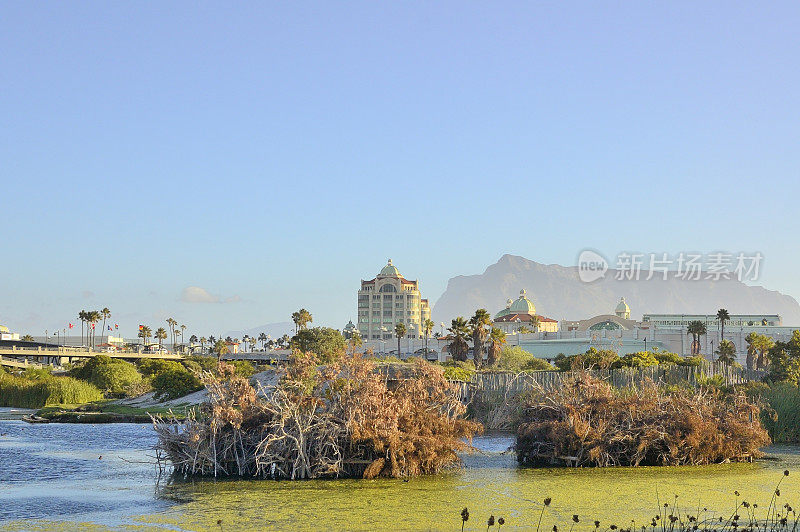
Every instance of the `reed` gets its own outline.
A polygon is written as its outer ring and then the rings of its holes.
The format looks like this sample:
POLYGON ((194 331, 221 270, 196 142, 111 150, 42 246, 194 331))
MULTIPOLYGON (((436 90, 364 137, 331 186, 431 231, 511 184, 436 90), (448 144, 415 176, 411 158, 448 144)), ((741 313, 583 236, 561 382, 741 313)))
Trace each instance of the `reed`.
POLYGON ((795 443, 800 442, 800 388, 793 383, 787 382, 772 383, 761 392, 761 398, 769 406, 769 411, 762 418, 762 422, 775 443, 795 443))
POLYGON ((103 396, 99 389, 86 382, 69 377, 61 377, 45 376, 37 378, 31 378, 7 374, 0 374, 0 406, 23 408, 41 408, 45 406, 60 404, 77 404, 100 400, 103 396))

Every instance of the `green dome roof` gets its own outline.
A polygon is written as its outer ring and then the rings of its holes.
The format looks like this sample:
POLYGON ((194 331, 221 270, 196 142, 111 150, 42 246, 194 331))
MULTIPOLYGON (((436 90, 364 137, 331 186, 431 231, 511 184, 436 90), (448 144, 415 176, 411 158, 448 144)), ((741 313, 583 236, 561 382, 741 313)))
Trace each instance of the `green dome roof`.
POLYGON ((525 290, 524 289, 520 291, 520 295, 518 299, 511 304, 510 311, 513 313, 526 313, 534 315, 536 314, 536 310, 534 304, 528 299, 527 299, 525 290))
POLYGON ((379 274, 379 276, 397 277, 401 277, 399 271, 392 263, 391 259, 389 259, 387 265, 383 267, 379 274))
POLYGON ((500 311, 495 315, 495 318, 499 318, 508 314, 512 312, 511 311, 510 309, 512 305, 513 301, 509 298, 507 301, 506 307, 500 311))
POLYGON ((629 313, 630 309, 623 297, 620 301, 615 310, 615 313, 629 313))

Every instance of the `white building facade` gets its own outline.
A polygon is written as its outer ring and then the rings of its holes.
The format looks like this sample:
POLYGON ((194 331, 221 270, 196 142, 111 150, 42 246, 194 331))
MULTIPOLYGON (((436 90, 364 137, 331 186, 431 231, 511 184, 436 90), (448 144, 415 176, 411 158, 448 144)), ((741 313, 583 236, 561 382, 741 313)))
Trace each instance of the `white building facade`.
POLYGON ((389 258, 387 265, 371 280, 362 280, 357 302, 358 322, 357 327, 364 341, 379 341, 394 338, 395 326, 399 323, 405 324, 407 338, 422 338, 424 334, 423 323, 430 318, 430 307, 427 299, 422 298, 418 282, 405 279, 389 258))

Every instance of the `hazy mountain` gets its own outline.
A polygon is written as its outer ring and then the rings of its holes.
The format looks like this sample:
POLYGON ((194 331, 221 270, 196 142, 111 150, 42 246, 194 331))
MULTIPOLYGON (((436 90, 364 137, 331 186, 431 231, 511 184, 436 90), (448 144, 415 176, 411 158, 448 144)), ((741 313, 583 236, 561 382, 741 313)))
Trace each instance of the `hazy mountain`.
POLYGON ((507 298, 516 299, 521 289, 526 289, 528 298, 535 304, 538 314, 555 319, 579 320, 602 314, 612 313, 620 298, 624 296, 631 309, 631 317, 638 320, 646 313, 715 313, 720 308, 725 308, 732 314, 765 313, 781 315, 784 325, 800 325, 800 306, 793 297, 758 286, 749 286, 737 280, 712 281, 708 280, 688 281, 671 277, 664 281, 658 275, 649 281, 643 280, 615 280, 615 270, 609 269, 604 278, 588 284, 579 280, 576 267, 541 264, 518 256, 504 255, 498 262, 488 267, 483 274, 459 276, 450 279, 446 290, 434 305, 432 313, 434 321, 447 323, 455 316, 469 316, 478 308, 486 308, 493 314, 505 307, 507 298))
POLYGON ((262 332, 276 339, 286 334, 292 336, 294 333, 294 324, 291 322, 277 322, 263 325, 245 330, 236 330, 226 332, 223 337, 229 336, 235 338, 242 339, 245 334, 251 337, 258 337, 262 332))

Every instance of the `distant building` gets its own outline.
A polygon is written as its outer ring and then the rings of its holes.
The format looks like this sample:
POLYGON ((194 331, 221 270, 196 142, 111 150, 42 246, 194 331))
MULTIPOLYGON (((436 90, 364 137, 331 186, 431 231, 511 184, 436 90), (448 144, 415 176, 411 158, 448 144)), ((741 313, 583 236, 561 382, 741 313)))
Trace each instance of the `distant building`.
POLYGON ((595 316, 591 318, 583 320, 571 321, 566 320, 562 322, 562 330, 571 331, 632 330, 636 328, 649 328, 650 324, 635 321, 630 319, 631 312, 630 308, 623 297, 615 308, 613 314, 606 314, 595 316))
POLYGON ((506 307, 497 313, 493 320, 493 326, 498 328, 509 334, 517 333, 523 327, 535 332, 558 332, 558 321, 543 316, 537 315, 535 305, 526 296, 526 291, 523 289, 516 301, 508 300, 506 307), (538 327, 533 323, 536 317, 538 320, 538 327))
POLYGON ((347 338, 348 340, 354 336, 354 333, 358 332, 358 330, 354 323, 350 319, 344 329, 343 327, 342 334, 346 340, 347 338))
POLYGON ((358 296, 358 328, 364 340, 393 339, 396 323, 403 323, 407 329, 407 337, 420 339, 423 335, 422 323, 431 317, 428 300, 421 297, 418 281, 406 280, 389 259, 387 264, 373 280, 362 280, 358 296))
POLYGON ((19 333, 12 333, 7 326, 0 325, 0 340, 19 340, 19 333))
MULTIPOLYGON (((699 321, 705 324, 708 329, 714 328, 715 329, 719 328, 720 324, 715 314, 698 315, 686 314, 644 314, 643 318, 643 322, 652 324, 659 328, 685 328, 691 321, 699 321)), ((731 327, 777 327, 782 326, 782 319, 779 315, 765 314, 747 314, 743 315, 731 314, 730 319, 725 322, 726 328, 731 327)))

